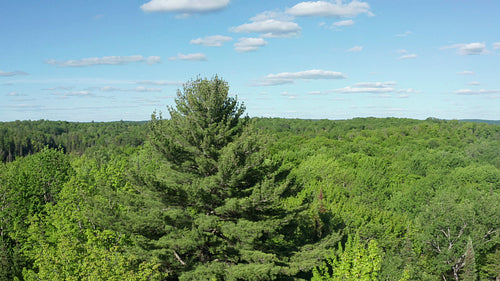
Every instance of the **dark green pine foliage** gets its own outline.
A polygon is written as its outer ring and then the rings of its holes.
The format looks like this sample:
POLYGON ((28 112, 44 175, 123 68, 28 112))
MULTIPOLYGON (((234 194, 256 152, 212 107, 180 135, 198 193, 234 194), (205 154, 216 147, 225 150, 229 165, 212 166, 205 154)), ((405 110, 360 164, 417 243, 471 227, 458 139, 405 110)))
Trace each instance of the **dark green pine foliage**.
POLYGON ((154 207, 163 218, 164 226, 159 226, 157 221, 143 234, 144 244, 164 261, 165 268, 171 280, 269 280, 282 279, 294 272, 286 269, 285 259, 294 249, 283 233, 294 219, 283 209, 280 199, 287 188, 286 184, 276 185, 271 172, 271 160, 266 158, 263 149, 266 139, 253 128, 249 119, 243 116, 245 108, 235 98, 228 96, 228 84, 216 76, 211 80, 199 78, 184 85, 183 91, 178 91, 175 108, 169 107, 170 119, 166 120, 154 113, 151 124, 151 142, 153 150, 148 161, 143 160, 141 169, 143 188, 152 187, 148 192, 143 190, 141 194, 152 194, 161 200, 161 206, 154 207), (144 176, 145 171, 149 169, 155 175, 144 176))
POLYGON ((460 280, 467 281, 476 281, 477 279, 476 266, 475 259, 475 255, 471 238, 469 238, 468 241, 464 255, 463 262, 462 274, 460 276, 460 280))
POLYGON ((217 76, 210 80, 198 79, 186 83, 182 91, 178 91, 175 108, 169 106, 170 120, 165 120, 159 115, 154 114, 151 123, 151 142, 155 161, 162 163, 149 171, 156 174, 154 180, 150 181, 142 174, 143 180, 161 202, 155 206, 160 209, 164 225, 159 228, 156 220, 153 230, 143 236, 154 241, 148 243, 162 259, 170 279, 189 280, 270 280, 281 274, 279 253, 270 249, 277 249, 284 240, 277 231, 286 222, 285 213, 281 211, 278 200, 283 190, 272 185, 272 179, 267 176, 270 167, 261 149, 265 140, 251 129, 250 119, 243 116, 245 108, 235 98, 228 96, 229 85, 217 76))

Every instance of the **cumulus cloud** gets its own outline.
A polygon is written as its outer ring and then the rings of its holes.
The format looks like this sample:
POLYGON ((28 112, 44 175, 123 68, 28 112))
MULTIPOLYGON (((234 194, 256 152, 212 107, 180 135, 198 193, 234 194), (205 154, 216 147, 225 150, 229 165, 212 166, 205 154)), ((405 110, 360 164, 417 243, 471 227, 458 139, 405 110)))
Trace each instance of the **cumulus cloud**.
POLYGON ((347 52, 361 52, 363 48, 362 46, 355 46, 347 50, 347 52))
POLYGON ((500 94, 500 90, 488 90, 482 89, 478 90, 466 89, 461 89, 457 91, 455 91, 455 94, 460 95, 487 95, 496 94, 500 94))
POLYGON ((405 54, 407 55, 403 55, 397 58, 400 60, 405 59, 417 58, 416 57, 418 56, 415 54, 405 54))
POLYGON ((182 60, 199 61, 205 61, 207 60, 207 56, 206 55, 202 53, 199 53, 185 54, 180 53, 176 56, 171 57, 168 59, 172 61, 177 60, 182 60))
POLYGON ((468 70, 465 71, 457 72, 457 74, 464 75, 473 75, 476 73, 473 71, 466 71, 468 70))
POLYGON ((143 11, 148 12, 175 13, 193 14, 194 13, 206 13, 220 10, 224 8, 229 5, 230 1, 228 0, 151 0, 140 7, 143 11))
POLYGON ((486 45, 483 43, 474 42, 476 43, 470 43, 466 44, 464 43, 456 44, 448 46, 441 47, 442 50, 449 49, 456 49, 457 54, 462 55, 482 55, 487 54, 490 52, 486 49, 486 45))
POLYGON ((135 55, 131 56, 114 56, 98 57, 86 58, 78 60, 59 61, 52 59, 46 61, 47 64, 53 65, 61 67, 82 67, 100 65, 123 65, 131 63, 140 62, 144 62, 148 64, 155 64, 160 62, 161 58, 156 56, 145 57, 141 55, 135 55))
POLYGON ((257 82, 252 85, 255 86, 267 86, 288 84, 292 84, 299 80, 306 80, 329 79, 343 79, 348 78, 344 73, 324 70, 313 69, 315 70, 310 70, 298 72, 286 72, 275 74, 270 74, 266 76, 257 82))
POLYGON ((493 43, 493 49, 500 49, 500 42, 495 42, 497 43, 493 43))
POLYGON ((340 21, 333 23, 333 26, 339 27, 346 26, 350 26, 354 24, 355 22, 352 20, 344 20, 340 21))
POLYGON ((363 14, 373 15, 370 11, 370 7, 368 3, 355 0, 345 5, 342 0, 334 2, 322 1, 308 1, 299 3, 292 7, 286 10, 286 13, 296 16, 308 16, 331 17, 353 17, 359 14, 363 14))
POLYGON ((297 23, 295 23, 291 17, 279 13, 267 11, 260 14, 250 19, 251 23, 246 23, 239 26, 230 28, 230 32, 243 33, 260 33, 263 37, 278 38, 282 38, 295 37, 299 35, 301 31, 301 29, 297 23))
POLYGON ((0 77, 7 77, 21 75, 27 75, 29 74, 23 71, 11 71, 13 72, 0 71, 0 77))
POLYGON ((227 36, 217 35, 213 35, 215 36, 206 36, 208 37, 194 39, 190 41, 190 44, 194 44, 207 46, 212 47, 221 47, 223 44, 232 40, 232 38, 227 36))
POLYGON ((267 45, 267 42, 262 38, 240 38, 238 42, 234 44, 235 50, 239 52, 245 52, 254 51, 256 50, 260 47, 267 45))

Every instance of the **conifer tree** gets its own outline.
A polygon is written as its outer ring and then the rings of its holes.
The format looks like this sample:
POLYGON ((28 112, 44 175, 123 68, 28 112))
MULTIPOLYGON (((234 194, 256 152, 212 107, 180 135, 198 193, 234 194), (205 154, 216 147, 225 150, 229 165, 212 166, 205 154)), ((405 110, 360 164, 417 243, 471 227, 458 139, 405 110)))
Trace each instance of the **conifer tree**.
POLYGON ((227 83, 216 76, 211 80, 198 78, 185 84, 183 90, 178 92, 174 107, 168 107, 170 119, 164 119, 158 114, 153 114, 151 125, 151 144, 153 152, 138 162, 142 194, 152 194, 162 202, 155 208, 163 219, 159 226, 157 220, 153 231, 142 233, 146 245, 162 259, 170 279, 189 280, 272 280, 297 272, 285 269, 287 255, 296 250, 287 239, 285 231, 292 223, 291 213, 285 211, 279 201, 287 185, 277 185, 272 178, 270 159, 266 159, 264 151, 265 138, 252 128, 251 120, 243 115, 245 108, 233 97, 229 96, 227 83))
POLYGON ((476 266, 475 259, 475 255, 471 238, 469 237, 468 241, 464 255, 463 262, 462 274, 460 276, 460 280, 467 281, 473 281, 477 280, 476 266))

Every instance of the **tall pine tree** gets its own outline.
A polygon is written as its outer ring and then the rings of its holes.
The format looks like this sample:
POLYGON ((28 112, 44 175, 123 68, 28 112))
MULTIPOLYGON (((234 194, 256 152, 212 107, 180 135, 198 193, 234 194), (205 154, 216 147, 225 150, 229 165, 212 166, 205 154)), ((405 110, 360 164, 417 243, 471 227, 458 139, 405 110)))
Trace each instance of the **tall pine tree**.
MULTIPOLYGON (((163 119, 161 115, 153 114, 151 125, 150 151, 137 160, 139 192, 152 208, 147 210, 156 214, 149 225, 143 221, 143 230, 139 230, 137 235, 149 253, 154 253, 163 260, 165 269, 172 280, 275 280, 298 272, 287 268, 287 261, 292 252, 297 250, 290 241, 294 230, 293 213, 285 211, 281 200, 288 188, 287 184, 276 184, 273 177, 271 159, 267 159, 263 148, 267 140, 252 127, 251 120, 243 115, 245 108, 234 98, 229 95, 228 84, 217 76, 210 80, 198 78, 185 84, 183 90, 178 92, 174 107, 168 107, 170 119, 163 119)), ((138 204, 135 208, 138 217, 149 217, 142 209, 138 204)))

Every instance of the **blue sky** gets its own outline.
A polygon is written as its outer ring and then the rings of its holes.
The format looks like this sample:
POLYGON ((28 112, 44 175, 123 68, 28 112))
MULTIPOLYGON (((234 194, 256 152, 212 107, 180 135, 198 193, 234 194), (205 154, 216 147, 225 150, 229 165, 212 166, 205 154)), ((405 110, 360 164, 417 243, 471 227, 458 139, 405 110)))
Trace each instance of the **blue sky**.
POLYGON ((500 0, 332 0, 328 1, 194 0, 43 0, 0 1, 0 121, 48 119, 74 121, 148 120, 154 110, 166 112, 165 105, 173 105, 176 93, 183 83, 198 76, 210 78, 217 74, 230 84, 230 93, 244 103, 250 116, 266 117, 347 119, 357 117, 388 117, 461 119, 472 118, 500 120, 500 0))

